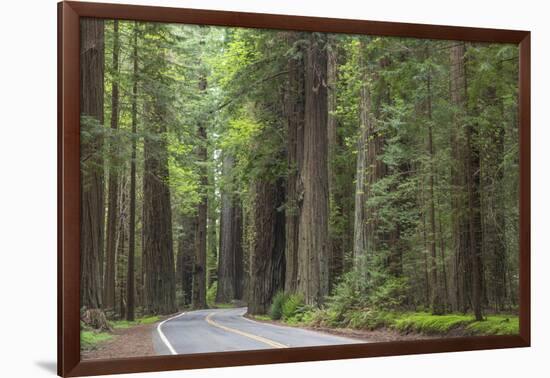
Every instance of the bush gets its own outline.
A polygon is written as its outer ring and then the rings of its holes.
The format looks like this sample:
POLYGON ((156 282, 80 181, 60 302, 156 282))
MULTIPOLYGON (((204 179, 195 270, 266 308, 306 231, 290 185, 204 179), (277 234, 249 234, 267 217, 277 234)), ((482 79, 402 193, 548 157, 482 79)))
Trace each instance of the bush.
POLYGON ((282 320, 289 320, 304 312, 305 308, 304 297, 300 294, 292 294, 287 296, 282 305, 282 320))
POLYGON ((217 290, 217 281, 214 281, 210 287, 208 289, 206 294, 206 298, 207 306, 210 307, 214 307, 215 302, 216 298, 217 290))
POLYGON ((404 278, 387 277, 381 285, 376 288, 369 297, 370 307, 381 310, 394 310, 403 307, 404 304, 407 297, 408 285, 404 278))
POLYGON ((325 319, 328 323, 327 326, 336 326, 344 320, 346 312, 358 308, 364 307, 365 303, 364 297, 361 292, 358 285, 359 278, 357 272, 349 272, 344 275, 340 281, 335 287, 332 295, 328 297, 326 306, 325 319))
POLYGON ((282 318, 283 314, 283 305, 287 298, 287 296, 284 292, 280 291, 274 296, 270 309, 269 314, 270 318, 274 320, 278 320, 282 318))

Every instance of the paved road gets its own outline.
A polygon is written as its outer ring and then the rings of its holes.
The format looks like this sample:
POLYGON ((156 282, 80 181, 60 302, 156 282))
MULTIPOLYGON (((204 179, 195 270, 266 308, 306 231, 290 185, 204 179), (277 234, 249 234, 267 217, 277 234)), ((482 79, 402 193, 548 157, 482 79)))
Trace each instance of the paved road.
POLYGON ((364 343, 364 341, 332 335, 320 332, 259 322, 242 317, 246 312, 246 308, 237 308, 235 309, 214 309, 185 312, 162 322, 154 330, 154 343, 157 354, 182 354, 229 351, 314 346, 360 343, 364 343))

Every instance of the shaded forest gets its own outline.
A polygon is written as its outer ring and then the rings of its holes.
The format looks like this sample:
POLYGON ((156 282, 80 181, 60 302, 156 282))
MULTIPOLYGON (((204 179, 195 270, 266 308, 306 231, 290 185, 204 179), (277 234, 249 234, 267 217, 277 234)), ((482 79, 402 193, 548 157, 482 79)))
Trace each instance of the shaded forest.
POLYGON ((516 313, 518 305, 518 210, 519 172, 517 102, 518 65, 517 46, 384 37, 83 19, 81 25, 81 307, 101 318, 130 320, 145 314, 172 314, 182 309, 246 303, 250 314, 273 314, 275 301, 291 296, 302 314, 324 318, 326 324, 353 324, 352 315, 381 311, 471 314, 477 321, 496 313, 516 313))

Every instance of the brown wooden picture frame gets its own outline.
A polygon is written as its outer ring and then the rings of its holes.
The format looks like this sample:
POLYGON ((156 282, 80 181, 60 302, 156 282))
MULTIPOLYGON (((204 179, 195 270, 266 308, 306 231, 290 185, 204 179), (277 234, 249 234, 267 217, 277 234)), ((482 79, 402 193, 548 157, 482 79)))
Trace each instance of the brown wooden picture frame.
POLYGON ((530 31, 521 31, 384 22, 203 10, 95 3, 61 2, 58 6, 58 375, 63 376, 78 376, 231 366, 413 354, 518 347, 530 347, 530 70, 530 31), (246 351, 101 360, 80 361, 79 293, 80 289, 80 137, 79 29, 81 17, 227 26, 390 36, 519 44, 519 94, 520 192, 519 202, 520 218, 520 262, 519 266, 520 334, 505 336, 482 336, 298 348, 246 351))

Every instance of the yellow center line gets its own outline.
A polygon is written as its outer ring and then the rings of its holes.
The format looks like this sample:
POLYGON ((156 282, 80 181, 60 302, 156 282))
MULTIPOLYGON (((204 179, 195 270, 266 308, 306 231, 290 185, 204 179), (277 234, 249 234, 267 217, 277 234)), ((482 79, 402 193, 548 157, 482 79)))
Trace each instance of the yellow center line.
POLYGON ((274 341, 263 337, 252 334, 236 329, 228 327, 214 321, 212 318, 215 313, 210 313, 205 319, 208 324, 226 331, 234 333, 266 344, 272 347, 277 348, 288 348, 288 346, 274 341))

